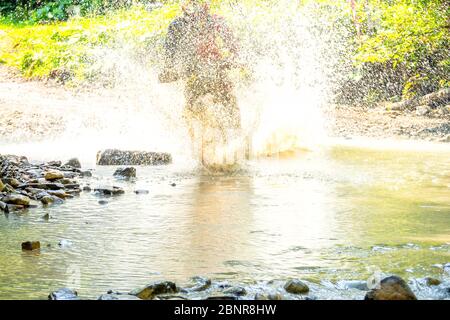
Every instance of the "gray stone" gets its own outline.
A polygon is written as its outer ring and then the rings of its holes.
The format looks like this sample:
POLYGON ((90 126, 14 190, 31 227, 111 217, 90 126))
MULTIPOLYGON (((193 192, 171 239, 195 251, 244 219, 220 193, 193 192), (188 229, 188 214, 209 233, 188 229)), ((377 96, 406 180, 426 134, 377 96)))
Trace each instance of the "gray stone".
POLYGON ((70 159, 63 165, 75 168, 81 168, 81 164, 79 160, 76 158, 72 158, 70 159))
POLYGON ((119 168, 115 171, 113 175, 116 177, 125 178, 136 178, 136 169, 133 167, 127 167, 125 168, 119 168))
POLYGON ((94 189, 94 193, 95 192, 100 195, 109 196, 113 196, 123 194, 125 193, 123 189, 119 187, 113 186, 109 187, 99 187, 94 189))
POLYGON ((172 159, 170 154, 166 153, 149 152, 139 151, 126 151, 114 149, 108 149, 103 151, 99 151, 97 154, 97 164, 100 165, 156 165, 167 164, 171 163, 172 159))
POLYGON ((238 296, 243 296, 247 294, 247 292, 245 288, 243 287, 237 286, 233 286, 229 288, 228 288, 223 291, 224 294, 230 294, 238 296))
POLYGON ((79 298, 77 292, 67 288, 64 288, 60 289, 51 293, 50 294, 48 297, 49 300, 79 300, 79 298))
POLYGON ((149 191, 147 190, 135 190, 134 192, 139 195, 145 194, 149 194, 149 191))

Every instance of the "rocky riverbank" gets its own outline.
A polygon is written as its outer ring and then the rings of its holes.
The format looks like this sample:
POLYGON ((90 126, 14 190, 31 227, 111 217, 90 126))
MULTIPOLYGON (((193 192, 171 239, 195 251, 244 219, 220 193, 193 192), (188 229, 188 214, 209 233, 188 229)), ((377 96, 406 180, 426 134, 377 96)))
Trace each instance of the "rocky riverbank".
MULTIPOLYGON (((258 283, 254 285, 244 284, 234 284, 224 281, 216 281, 203 277, 194 277, 184 286, 179 286, 174 282, 165 280, 161 281, 154 281, 140 288, 125 292, 110 290, 99 296, 97 300, 312 300, 321 299, 315 293, 321 290, 328 290, 325 287, 321 288, 315 283, 298 279, 276 280, 258 283)), ((360 280, 340 281, 339 285, 342 292, 342 299, 349 299, 345 292, 353 291, 354 298, 368 300, 418 300, 415 292, 427 290, 435 292, 435 298, 450 299, 450 285, 434 278, 425 278, 407 282, 400 277, 392 275, 379 279, 377 283, 360 280)), ((82 293, 68 288, 62 288, 49 293, 48 300, 78 300, 83 299, 82 293)))

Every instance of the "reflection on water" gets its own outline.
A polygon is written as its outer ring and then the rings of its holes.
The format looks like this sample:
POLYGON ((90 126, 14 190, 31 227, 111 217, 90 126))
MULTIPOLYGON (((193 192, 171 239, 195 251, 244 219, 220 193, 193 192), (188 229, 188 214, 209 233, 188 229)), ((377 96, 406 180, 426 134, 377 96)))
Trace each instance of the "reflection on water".
POLYGON ((59 206, 35 209, 19 215, 13 214, 0 216, 0 298, 45 298, 50 290, 64 286, 75 287, 83 297, 95 297, 110 289, 127 290, 138 287, 152 279, 170 279, 181 283, 196 275, 248 283, 260 280, 281 279, 293 276, 313 280, 366 279, 369 266, 375 266, 387 273, 394 272, 407 277, 420 277, 425 275, 444 276, 432 265, 450 262, 450 152, 373 151, 346 147, 335 147, 319 153, 303 153, 288 157, 254 161, 242 172, 226 176, 213 176, 174 165, 166 167, 138 168, 138 182, 115 181, 112 176, 113 168, 96 168, 97 177, 84 181, 93 185, 111 183, 124 186, 126 195, 108 199, 108 205, 100 205, 96 196, 86 193, 59 206), (20 252, 20 243, 26 240, 41 240, 41 253, 20 252), (149 189, 149 194, 135 195, 135 189, 149 189), (51 218, 47 221, 41 217, 48 212, 51 218), (57 244, 64 239, 63 246, 57 244))

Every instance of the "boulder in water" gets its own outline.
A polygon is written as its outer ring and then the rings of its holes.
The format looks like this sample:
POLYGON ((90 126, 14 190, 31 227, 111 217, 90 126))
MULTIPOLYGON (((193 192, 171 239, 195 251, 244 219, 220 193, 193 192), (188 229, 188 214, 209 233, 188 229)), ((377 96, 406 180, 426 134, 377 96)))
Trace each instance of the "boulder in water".
POLYGON ((79 300, 79 298, 77 292, 67 288, 61 288, 63 289, 59 289, 51 293, 50 294, 48 297, 49 300, 79 300))
POLYGON ((68 166, 74 168, 79 168, 77 169, 81 168, 81 164, 79 160, 76 158, 72 158, 68 160, 64 165, 64 166, 68 166))
POLYGON ((390 276, 382 279, 378 288, 373 289, 366 294, 365 300, 417 300, 415 295, 405 281, 401 278, 397 276, 390 276))
POLYGON ((152 152, 138 151, 124 151, 116 149, 109 149, 102 151, 97 152, 97 165, 158 165, 167 164, 171 163, 172 159, 171 155, 167 153, 152 152))
POLYGON ((38 241, 25 241, 27 242, 23 242, 21 245, 22 250, 30 251, 40 249, 40 242, 38 241))
POLYGON ((297 294, 302 294, 307 293, 309 292, 309 288, 303 281, 296 279, 292 280, 290 280, 285 284, 284 288, 288 293, 297 294))
POLYGON ((134 295, 141 299, 148 300, 149 300, 153 299, 156 295, 165 294, 170 294, 178 292, 178 290, 175 283, 174 283, 170 281, 156 281, 147 285, 143 288, 135 290, 129 294, 134 295))
POLYGON ((125 178, 136 178, 136 169, 133 167, 126 167, 124 168, 119 168, 115 171, 113 175, 116 177, 125 178))
POLYGON ((115 186, 111 186, 113 187, 99 187, 94 189, 94 192, 100 195, 109 196, 113 196, 123 194, 125 193, 123 189, 119 187, 115 186))

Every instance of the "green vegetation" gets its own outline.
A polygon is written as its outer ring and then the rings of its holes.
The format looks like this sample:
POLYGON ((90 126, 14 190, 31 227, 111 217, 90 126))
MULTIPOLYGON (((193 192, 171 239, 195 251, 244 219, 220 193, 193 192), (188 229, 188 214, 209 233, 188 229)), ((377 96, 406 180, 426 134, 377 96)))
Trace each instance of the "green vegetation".
MULTIPOLYGON (((339 98, 342 102, 371 104, 383 100, 398 100, 428 93, 449 86, 450 62, 449 54, 450 6, 446 0, 356 0, 354 11, 347 0, 336 1, 328 0, 312 1, 299 1, 299 7, 312 4, 320 17, 329 22, 323 26, 331 31, 346 30, 345 44, 346 54, 341 57, 343 64, 351 66, 343 78, 339 98)), ((96 80, 96 71, 92 61, 92 54, 97 46, 119 47, 125 43, 137 53, 158 49, 168 24, 181 11, 177 0, 149 11, 148 3, 153 1, 107 1, 97 0, 23 1, 24 5, 11 0, 0 6, 0 63, 18 68, 25 76, 41 78, 54 77, 73 84, 96 80), (69 18, 75 9, 77 14, 69 18)), ((245 0, 246 5, 258 5, 258 10, 268 10, 271 0, 245 0)), ((214 10, 226 13, 230 1, 214 1, 214 10)))

